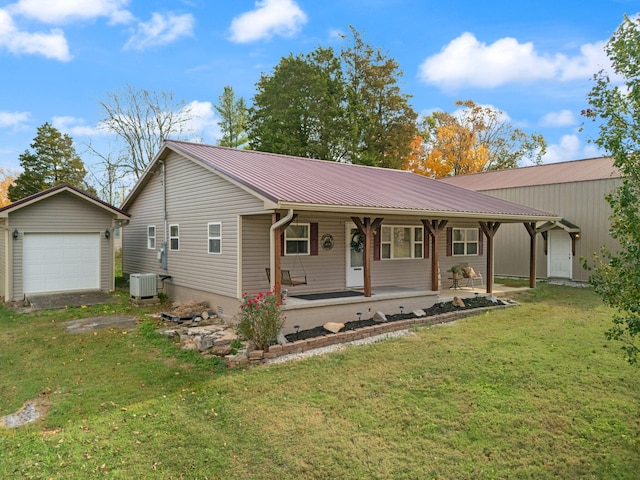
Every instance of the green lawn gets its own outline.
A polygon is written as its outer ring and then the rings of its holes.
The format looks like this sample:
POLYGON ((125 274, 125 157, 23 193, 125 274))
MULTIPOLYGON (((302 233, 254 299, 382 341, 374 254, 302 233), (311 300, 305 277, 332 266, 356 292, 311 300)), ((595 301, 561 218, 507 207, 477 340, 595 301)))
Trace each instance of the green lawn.
POLYGON ((418 329, 414 335, 285 364, 226 371, 217 362, 177 351, 145 327, 127 335, 115 330, 81 335, 65 334, 63 320, 130 309, 122 297, 117 305, 24 315, 0 309, 0 416, 15 412, 25 401, 37 398, 50 409, 45 419, 16 429, 0 429, 0 479, 156 478, 161 479, 351 479, 638 478, 640 467, 640 369, 627 365, 618 345, 603 339, 611 314, 590 290, 541 284, 536 291, 518 295, 519 307, 480 314, 449 325, 418 329))

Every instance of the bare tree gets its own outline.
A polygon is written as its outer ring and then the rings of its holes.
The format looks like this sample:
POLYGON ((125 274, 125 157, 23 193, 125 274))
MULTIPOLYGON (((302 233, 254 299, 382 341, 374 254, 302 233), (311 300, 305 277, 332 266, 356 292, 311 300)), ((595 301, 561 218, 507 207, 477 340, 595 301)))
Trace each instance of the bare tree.
POLYGON ((123 202, 125 189, 129 191, 129 188, 135 180, 131 178, 131 174, 126 172, 124 166, 126 162, 126 157, 122 154, 117 155, 113 153, 113 150, 109 149, 109 153, 104 154, 95 149, 91 143, 86 144, 89 153, 100 160, 89 168, 89 174, 96 189, 98 196, 103 200, 113 205, 117 205, 123 202))
POLYGON ((190 133, 189 124, 193 117, 190 107, 183 101, 175 101, 173 93, 164 91, 158 92, 142 89, 138 89, 129 84, 121 91, 107 93, 108 100, 98 102, 107 116, 101 121, 102 128, 118 136, 123 143, 126 157, 122 165, 124 171, 133 175, 136 179, 140 177, 153 157, 158 151, 164 140, 170 136, 178 138, 190 133))

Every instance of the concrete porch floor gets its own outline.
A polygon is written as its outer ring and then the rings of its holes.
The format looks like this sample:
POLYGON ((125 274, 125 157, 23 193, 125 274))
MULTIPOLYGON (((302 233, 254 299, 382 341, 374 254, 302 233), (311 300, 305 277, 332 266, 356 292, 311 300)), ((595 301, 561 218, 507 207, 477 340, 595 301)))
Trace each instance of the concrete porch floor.
MULTIPOLYGON (((283 330, 285 334, 294 333, 297 327, 301 330, 312 328, 330 321, 343 323, 350 321, 369 318, 378 311, 388 314, 407 312, 422 308, 428 308, 438 302, 452 300, 454 296, 465 298, 487 295, 486 287, 478 285, 476 288, 464 287, 456 289, 444 289, 440 291, 421 290, 394 286, 382 286, 372 288, 372 297, 356 296, 315 300, 306 300, 289 296, 283 308, 286 320, 283 330)), ((494 283, 493 290, 493 295, 500 297, 512 292, 528 290, 528 287, 516 288, 494 283)))

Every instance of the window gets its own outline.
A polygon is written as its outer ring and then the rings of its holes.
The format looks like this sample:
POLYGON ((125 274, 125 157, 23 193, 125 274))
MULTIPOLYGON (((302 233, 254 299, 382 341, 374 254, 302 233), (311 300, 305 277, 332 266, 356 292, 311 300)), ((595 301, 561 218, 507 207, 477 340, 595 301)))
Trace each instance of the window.
POLYGON ((401 226, 383 226, 381 229, 381 259, 400 259, 423 258, 424 242, 423 227, 401 226))
POLYGON ((293 224, 288 226, 285 232, 285 255, 309 255, 309 247, 310 243, 309 236, 309 224, 293 224))
POLYGON ((479 234, 478 229, 472 228, 454 228, 452 238, 452 252, 454 256, 459 255, 478 255, 478 236, 479 234))
POLYGON ((169 228, 169 249, 173 251, 178 251, 179 249, 179 225, 175 224, 177 225, 170 225, 169 228))
POLYGON ((147 248, 150 249, 155 250, 156 246, 156 229, 154 225, 152 226, 148 226, 147 229, 147 248))
POLYGON ((208 253, 213 254, 221 254, 221 242, 222 238, 221 229, 221 222, 214 222, 212 223, 208 223, 208 253))

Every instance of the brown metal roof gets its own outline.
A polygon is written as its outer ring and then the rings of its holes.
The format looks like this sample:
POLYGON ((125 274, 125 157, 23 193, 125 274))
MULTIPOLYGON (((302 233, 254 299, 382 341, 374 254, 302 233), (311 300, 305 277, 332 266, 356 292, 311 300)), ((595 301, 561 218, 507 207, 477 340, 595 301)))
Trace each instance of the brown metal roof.
POLYGON ((50 188, 24 198, 0 208, 0 216, 4 216, 12 210, 16 210, 39 200, 45 198, 62 191, 69 191, 79 196, 83 197, 87 200, 97 204, 102 207, 122 216, 129 218, 131 215, 124 211, 90 194, 79 188, 67 183, 63 183, 50 188))
MULTIPOLYGON (((360 211, 380 212, 390 210, 397 214, 429 214, 433 216, 482 217, 487 219, 520 220, 527 218, 549 219, 553 214, 443 183, 411 172, 348 164, 247 150, 241 150, 180 141, 167 141, 155 161, 165 157, 167 148, 183 155, 214 171, 262 199, 273 208, 295 208, 299 210, 360 211)), ((137 194, 139 183, 124 204, 125 208, 137 194)))
POLYGON ((441 182, 473 190, 480 191, 527 186, 566 183, 615 178, 621 177, 619 171, 614 167, 612 158, 601 157, 596 158, 525 167, 442 178, 441 182))

